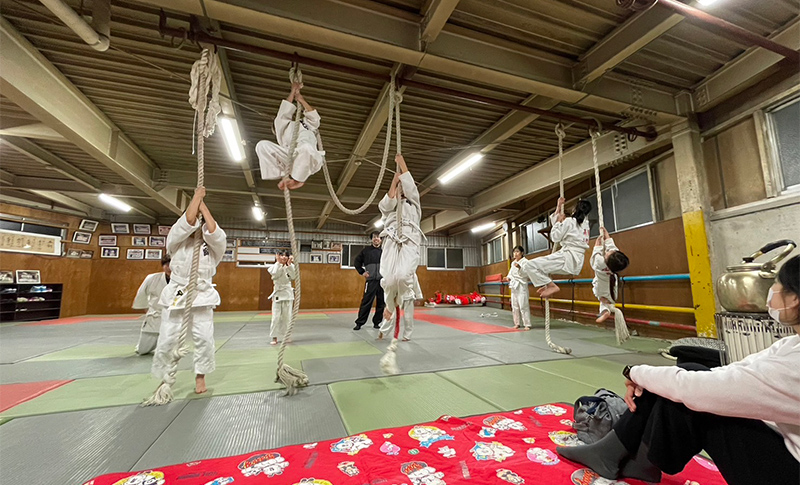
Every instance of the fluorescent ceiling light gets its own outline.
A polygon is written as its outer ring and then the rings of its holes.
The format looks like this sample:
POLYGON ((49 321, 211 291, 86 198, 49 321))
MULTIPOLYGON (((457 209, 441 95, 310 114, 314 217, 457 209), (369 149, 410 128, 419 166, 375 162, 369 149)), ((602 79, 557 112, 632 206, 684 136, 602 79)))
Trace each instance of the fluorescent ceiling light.
POLYGON ((263 211, 261 207, 257 206, 253 206, 252 209, 253 215, 255 219, 259 221, 263 221, 265 216, 263 211))
POLYGON ((374 225, 376 228, 380 228, 384 226, 384 221, 381 219, 377 219, 379 220, 375 221, 374 225))
POLYGON ((450 170, 440 177, 438 179, 440 183, 445 184, 475 164, 482 159, 484 155, 478 152, 471 155, 458 164, 450 170))
POLYGON ((233 160, 238 162, 243 160, 245 156, 242 145, 242 139, 238 128, 238 124, 232 119, 225 117, 221 117, 219 120, 219 124, 222 130, 224 141, 233 160))
POLYGON ((103 202, 117 209, 125 212, 129 212, 132 208, 131 206, 117 199, 106 194, 100 194, 99 199, 103 202))
POLYGON ((483 224, 475 227, 471 229, 471 232, 476 233, 482 232, 491 229, 497 225, 497 223, 495 222, 491 222, 489 223, 483 224))

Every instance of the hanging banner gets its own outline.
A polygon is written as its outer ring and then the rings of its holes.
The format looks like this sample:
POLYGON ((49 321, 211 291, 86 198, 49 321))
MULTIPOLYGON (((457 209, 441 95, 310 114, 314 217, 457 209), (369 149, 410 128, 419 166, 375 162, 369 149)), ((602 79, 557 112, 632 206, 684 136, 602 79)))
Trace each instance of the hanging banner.
POLYGON ((54 256, 61 256, 61 238, 57 236, 44 235, 5 230, 0 229, 0 251, 34 254, 40 254, 54 256))

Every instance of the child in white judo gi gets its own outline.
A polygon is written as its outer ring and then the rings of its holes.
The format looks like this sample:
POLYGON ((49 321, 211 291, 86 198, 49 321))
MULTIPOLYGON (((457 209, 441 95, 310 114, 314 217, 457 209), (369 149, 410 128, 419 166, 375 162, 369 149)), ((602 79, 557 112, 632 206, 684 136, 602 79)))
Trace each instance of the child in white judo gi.
POLYGON ((213 309, 220 304, 220 296, 212 284, 212 279, 226 249, 226 234, 217 224, 204 202, 205 189, 201 187, 195 190, 195 194, 186 211, 172 227, 167 238, 167 251, 172 257, 170 266, 172 270, 170 281, 161 294, 159 304, 163 308, 161 329, 152 367, 152 375, 163 380, 169 371, 171 361, 169 354, 177 344, 185 306, 189 305, 191 309, 192 323, 191 328, 194 347, 194 369, 196 376, 195 392, 199 394, 206 391, 205 375, 215 371, 215 352, 213 318, 213 309), (200 228, 198 213, 203 215, 202 237, 204 241, 201 249, 198 273, 196 296, 193 302, 186 302, 186 286, 189 282, 193 251, 193 234, 200 228))
POLYGON ((159 305, 160 295, 170 280, 170 258, 167 254, 161 261, 163 272, 150 274, 146 277, 138 290, 132 306, 133 309, 147 309, 143 322, 138 343, 134 351, 139 355, 145 355, 154 351, 156 347, 161 325, 161 309, 159 305))
POLYGON ((521 270, 520 263, 524 256, 524 249, 520 246, 515 246, 513 253, 514 260, 513 260, 508 274, 504 281, 508 283, 511 294, 511 305, 514 324, 514 328, 518 329, 522 323, 525 330, 531 330, 530 315, 530 308, 528 284, 529 280, 521 270))
POLYGON ((293 287, 291 282, 297 278, 297 273, 293 257, 285 250, 279 250, 276 256, 276 262, 271 266, 268 269, 273 281, 274 288, 272 293, 269 297, 272 301, 272 314, 270 330, 271 345, 276 345, 278 342, 278 336, 282 337, 286 334, 287 326, 291 318, 294 295, 293 287))
MULTIPOLYGON (((403 328, 402 337, 402 341, 406 342, 410 341, 411 336, 413 332, 414 322, 414 314, 415 300, 421 300, 423 297, 422 292, 417 275, 414 273, 413 278, 414 282, 413 291, 407 292, 403 295, 401 305, 403 328)), ((381 340, 385 334, 391 337, 394 335, 394 326, 396 323, 396 318, 394 314, 389 318, 384 320, 380 328, 378 339, 381 340)))
MULTIPOLYGON (((320 126, 320 117, 317 111, 308 104, 300 92, 303 84, 293 83, 291 92, 287 99, 282 100, 278 114, 274 121, 274 130, 277 140, 277 144, 267 140, 258 141, 255 149, 259 160, 262 179, 267 180, 281 179, 286 173, 284 168, 288 163, 290 158, 288 151, 290 147, 295 128, 294 117, 297 107, 293 104, 295 99, 300 102, 304 109, 303 115, 300 119, 294 163, 289 174, 291 178, 287 183, 288 189, 295 189, 301 187, 309 176, 320 170, 325 152, 318 150, 316 134, 320 126)), ((278 186, 283 191, 284 183, 282 179, 278 186)))
POLYGON ((585 259, 585 253, 589 248, 589 222, 587 217, 591 209, 591 204, 585 200, 580 200, 569 217, 564 214, 564 208, 565 198, 559 198, 556 210, 551 216, 551 226, 550 239, 555 244, 560 244, 560 249, 548 255, 529 260, 522 259, 519 263, 522 271, 538 289, 538 294, 543 298, 547 298, 559 291, 559 287, 553 282, 549 275, 553 274, 576 275, 580 273, 585 259))
POLYGON ((616 310, 615 305, 618 279, 617 274, 627 268, 629 264, 629 258, 617 248, 613 240, 605 228, 601 227, 602 236, 598 237, 590 259, 590 264, 595 273, 592 284, 594 296, 600 301, 600 311, 596 322, 601 323, 608 319, 616 310))
POLYGON ((422 214, 419 193, 402 155, 397 154, 395 159, 400 171, 395 175, 388 193, 380 202, 379 206, 385 225, 381 235, 384 239, 380 265, 382 277, 381 285, 384 290, 384 297, 386 305, 384 312, 384 320, 390 319, 402 296, 413 291, 414 278, 420 259, 420 245, 424 236, 419 226, 422 214), (402 221, 397 220, 397 203, 402 204, 402 221), (398 184, 402 190, 398 201, 398 184))

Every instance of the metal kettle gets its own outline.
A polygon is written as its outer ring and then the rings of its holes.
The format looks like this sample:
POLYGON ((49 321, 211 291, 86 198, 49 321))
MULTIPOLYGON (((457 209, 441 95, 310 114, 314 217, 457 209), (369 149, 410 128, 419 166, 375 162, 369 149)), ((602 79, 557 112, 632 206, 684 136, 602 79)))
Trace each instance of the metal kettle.
POLYGON ((751 256, 743 258, 742 264, 727 267, 727 271, 718 280, 716 285, 718 298, 722 307, 731 312, 762 313, 767 313, 766 300, 769 289, 773 284, 777 274, 776 267, 779 262, 785 258, 795 249, 796 245, 794 241, 786 239, 767 244, 751 256), (783 246, 787 246, 781 253, 764 263, 753 262, 759 257, 783 246))

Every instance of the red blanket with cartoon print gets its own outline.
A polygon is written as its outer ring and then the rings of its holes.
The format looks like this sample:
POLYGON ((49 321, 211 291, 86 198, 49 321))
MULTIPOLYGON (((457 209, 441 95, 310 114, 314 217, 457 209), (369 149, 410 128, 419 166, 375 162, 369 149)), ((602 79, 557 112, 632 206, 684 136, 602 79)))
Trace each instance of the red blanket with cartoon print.
MULTIPOLYGON (((562 459, 555 452, 556 445, 580 445, 567 416, 572 410, 558 403, 515 411, 463 418, 444 416, 432 423, 366 432, 337 440, 293 446, 225 458, 204 460, 180 465, 166 466, 151 470, 104 475, 89 481, 84 485, 223 485, 230 484, 347 485, 383 484, 388 485, 522 484, 607 485, 643 485, 638 480, 610 481, 599 477, 589 470, 562 459)), ((664 475, 662 485, 726 485, 713 463, 699 456, 688 464, 683 472, 674 476, 664 475)))

